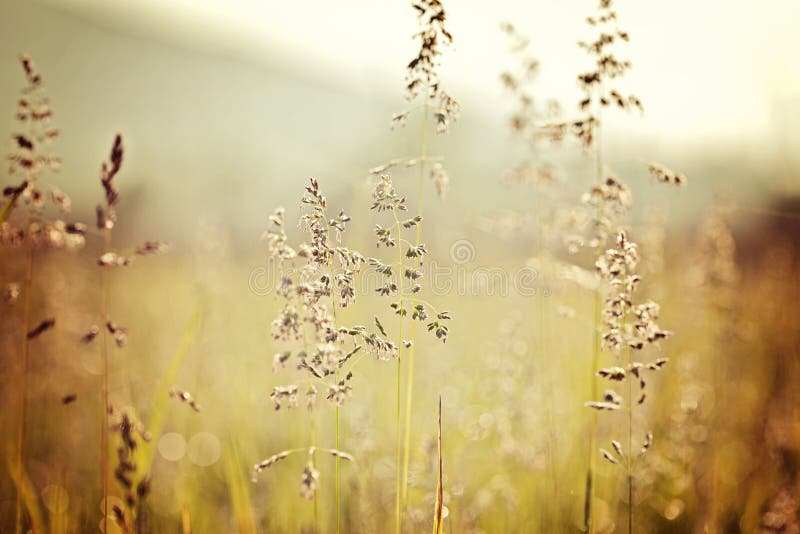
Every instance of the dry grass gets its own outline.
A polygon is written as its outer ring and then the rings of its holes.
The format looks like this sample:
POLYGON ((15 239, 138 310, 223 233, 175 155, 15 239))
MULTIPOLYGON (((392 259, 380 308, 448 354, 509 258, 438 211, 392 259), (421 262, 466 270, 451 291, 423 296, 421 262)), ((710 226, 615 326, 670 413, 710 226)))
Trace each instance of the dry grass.
MULTIPOLYGON (((437 207, 424 209, 428 188, 444 199, 450 179, 442 157, 433 156, 433 133, 447 133, 461 108, 445 90, 438 64, 453 39, 441 1, 421 0, 412 4, 420 20, 404 89, 415 107, 392 116, 392 127, 415 123, 409 142, 415 152, 370 169, 371 196, 357 187, 347 211, 333 206, 343 201, 322 191, 334 178, 308 179, 296 210, 275 209, 264 232, 270 295, 259 299, 241 289, 248 265, 215 249, 210 230, 200 239, 204 253, 171 255, 151 264, 138 258, 166 252, 167 244, 152 239, 128 248, 117 244, 138 228, 126 204, 123 138, 116 134, 99 176, 104 198, 95 211, 96 227, 68 220, 72 202, 61 189, 41 184, 58 162, 47 147, 58 135, 41 77, 29 58, 21 56, 25 85, 17 106, 18 130, 8 159, 12 174, 0 215, 4 320, 0 323, 6 459, 1 483, 0 530, 18 532, 391 532, 615 532, 796 532, 800 523, 800 445, 797 283, 800 261, 796 204, 738 211, 732 201, 719 197, 695 232, 681 234, 668 211, 639 201, 644 188, 660 188, 660 195, 692 194, 685 175, 657 162, 615 172, 607 156, 606 122, 612 110, 643 111, 642 101, 621 89, 631 63, 617 56, 630 39, 610 0, 603 0, 587 22, 593 38, 581 43, 591 67, 576 78, 584 94, 573 111, 539 95, 537 81, 548 73, 519 29, 504 23, 514 66, 500 76, 509 96, 511 130, 526 152, 499 181, 523 200, 524 208, 509 216, 512 240, 503 241, 493 225, 485 235, 455 220, 483 256, 462 258, 441 242, 437 207), (537 278, 533 293, 518 280, 512 295, 476 294, 437 286, 434 267, 449 268, 454 281, 486 263, 507 274, 532 268, 537 278), (577 164, 561 169, 562 153, 574 151, 577 164), (118 213, 131 232, 117 234, 118 213)), ((639 163, 649 155, 630 154, 639 163)))

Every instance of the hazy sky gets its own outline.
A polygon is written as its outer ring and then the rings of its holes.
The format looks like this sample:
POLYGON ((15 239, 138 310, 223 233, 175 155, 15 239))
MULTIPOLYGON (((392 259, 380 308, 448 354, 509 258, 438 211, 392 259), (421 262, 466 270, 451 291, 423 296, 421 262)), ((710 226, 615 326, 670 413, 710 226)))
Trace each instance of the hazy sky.
MULTIPOLYGON (((655 127, 665 138, 760 138, 769 128, 783 105, 798 103, 800 92, 800 60, 796 38, 800 4, 797 0, 767 0, 759 3, 736 0, 617 0, 621 23, 633 35, 629 55, 636 67, 627 80, 646 104, 647 118, 625 126, 651 132, 655 127)), ((315 68, 321 75, 356 87, 384 83, 394 85, 403 72, 399 68, 413 53, 414 15, 406 0, 135 0, 50 0, 55 4, 158 39, 256 57, 295 59, 306 68, 315 68)), ((502 96, 497 81, 498 67, 508 61, 507 46, 497 27, 500 20, 511 20, 532 38, 544 68, 541 83, 542 93, 568 97, 575 92, 575 73, 581 69, 583 57, 574 45, 583 30, 582 19, 594 9, 596 0, 450 0, 445 2, 456 44, 444 60, 444 79, 467 93, 481 96, 491 103, 502 96)))
MULTIPOLYGON (((248 234, 262 223, 266 204, 287 202, 310 175, 342 191, 364 178, 365 170, 392 157, 417 154, 418 142, 412 128, 389 132, 389 116, 402 108, 404 66, 415 52, 416 18, 407 0, 0 0, 0 41, 9 53, 0 58, 0 102, 5 102, 7 131, 15 127, 10 109, 22 82, 16 52, 29 52, 43 71, 63 136, 56 149, 66 164, 58 183, 90 211, 98 191, 96 171, 116 131, 126 134, 126 199, 148 211, 140 224, 167 225, 176 232, 194 230, 197 211, 217 215, 248 234)), ((616 0, 621 24, 633 37, 625 53, 635 65, 621 90, 632 90, 644 101, 646 115, 616 113, 604 115, 607 165, 632 181, 647 184, 646 162, 662 161, 690 176, 692 191, 681 199, 682 212, 700 213, 714 192, 734 190, 750 202, 753 191, 796 190, 800 134, 800 69, 793 27, 800 19, 800 0, 771 0, 757 3, 728 0, 616 0)), ((491 187, 525 152, 508 130, 507 119, 512 103, 499 84, 499 72, 509 64, 509 46, 498 25, 507 19, 533 38, 533 50, 541 60, 540 96, 555 96, 570 110, 578 98, 576 74, 586 68, 586 59, 575 43, 585 35, 584 18, 595 9, 596 0, 445 0, 455 44, 444 56, 442 78, 449 91, 465 104, 461 118, 448 136, 436 138, 436 153, 444 156, 454 184, 441 220, 460 221, 464 209, 474 210, 480 201, 504 206, 519 199, 501 187, 491 187)), ((586 158, 577 150, 567 149, 565 159, 580 184, 586 158)))

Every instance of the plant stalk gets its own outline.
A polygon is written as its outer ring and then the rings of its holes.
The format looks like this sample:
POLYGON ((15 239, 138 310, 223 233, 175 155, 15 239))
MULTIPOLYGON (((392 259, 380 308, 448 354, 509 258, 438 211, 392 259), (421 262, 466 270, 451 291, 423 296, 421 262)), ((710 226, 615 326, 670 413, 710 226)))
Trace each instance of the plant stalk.
POLYGON ((32 301, 32 288, 34 261, 33 244, 28 242, 24 287, 25 295, 23 317, 22 340, 22 350, 20 394, 20 402, 17 443, 18 491, 16 510, 16 525, 15 530, 16 534, 21 534, 23 522, 24 482, 24 465, 25 457, 24 453, 25 443, 27 407, 27 381, 30 341, 27 335, 30 330, 30 321, 32 301))
POLYGON ((402 443, 401 421, 402 387, 402 360, 400 356, 403 346, 403 328, 404 318, 402 312, 404 310, 403 299, 403 280, 404 276, 403 257, 401 242, 401 227, 395 213, 396 222, 395 226, 397 233, 398 241, 397 245, 399 266, 398 279, 399 308, 401 312, 399 316, 398 340, 397 344, 398 348, 398 354, 396 376, 396 477, 395 530, 396 534, 400 534, 402 529, 401 508, 401 495, 403 491, 401 482, 402 443))
MULTIPOLYGON (((407 505, 408 487, 408 479, 410 456, 410 448, 411 426, 413 395, 416 336, 416 323, 412 321, 411 326, 411 344, 408 355, 408 362, 406 396, 405 431, 403 461, 402 492, 402 505, 404 509, 407 505)), ((428 118, 429 112, 428 105, 425 104, 422 118, 418 194, 418 215, 422 218, 424 210, 424 186, 425 166, 427 155, 428 118)), ((415 245, 419 245, 422 237, 422 221, 416 227, 416 241, 415 245)), ((416 306, 417 300, 414 296, 413 303, 416 306)))
MULTIPOLYGON (((340 534, 340 501, 341 497, 340 490, 340 459, 337 455, 335 458, 335 505, 336 533, 340 534)), ((337 307, 336 300, 336 289, 334 286, 333 257, 328 264, 330 270, 331 290, 331 294, 330 292, 333 323, 335 329, 336 321, 336 311, 337 307)), ((335 408, 335 448, 340 451, 340 409, 337 405, 335 408)), ((338 383, 338 378, 339 374, 337 366, 334 376, 335 383, 338 383)), ((315 522, 317 511, 315 498, 315 522)))
MULTIPOLYGON (((110 288, 110 280, 109 265, 103 265, 101 276, 101 315, 102 323, 101 327, 102 335, 101 343, 102 375, 102 387, 101 391, 102 403, 101 430, 101 445, 100 468, 101 484, 103 496, 104 531, 108 532, 109 505, 108 500, 109 493, 108 489, 109 443, 109 366, 108 343, 108 331, 110 288)), ((104 227, 102 231, 103 239, 103 254, 111 251, 111 230, 104 227)))
MULTIPOLYGON (((628 494, 628 533, 633 534, 633 472, 632 467, 633 447, 632 433, 633 425, 633 381, 631 376, 628 376, 628 425, 627 448, 628 452, 627 457, 627 472, 628 494)), ((630 348, 628 350, 628 369, 632 369, 632 352, 630 348)))
MULTIPOLYGON (((584 528, 587 533, 594 534, 594 525, 592 520, 593 504, 595 492, 594 478, 596 471, 597 427, 597 413, 590 409, 589 462, 586 479, 584 509, 584 528)), ((591 389, 591 399, 598 398, 598 389, 595 373, 599 365, 601 347, 599 329, 601 318, 601 295, 597 289, 593 296, 594 309, 593 313, 592 350, 592 362, 590 379, 591 389)), ((597 122, 595 134, 596 162, 596 184, 601 185, 603 181, 603 174, 602 127, 601 119, 602 115, 602 105, 599 105, 596 113, 597 117, 597 122)), ((600 249, 595 256, 599 258, 600 249)), ((600 89, 601 97, 603 90, 602 85, 600 89)))

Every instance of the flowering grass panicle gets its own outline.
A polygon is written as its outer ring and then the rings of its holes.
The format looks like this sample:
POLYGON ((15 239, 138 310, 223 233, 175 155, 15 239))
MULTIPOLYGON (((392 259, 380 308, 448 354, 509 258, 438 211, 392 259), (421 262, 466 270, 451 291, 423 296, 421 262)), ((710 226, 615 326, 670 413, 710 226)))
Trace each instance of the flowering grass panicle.
MULTIPOLYGON (((276 373, 281 372, 291 360, 300 374, 298 383, 275 386, 269 396, 276 410, 296 408, 303 393, 306 410, 311 414, 317 405, 318 387, 324 390, 326 399, 335 409, 337 452, 340 438, 339 411, 352 396, 353 367, 365 353, 380 361, 397 358, 397 346, 390 341, 378 317, 374 318, 374 330, 364 325, 342 326, 337 323, 336 309, 352 307, 356 302, 356 278, 368 261, 362 254, 342 245, 343 235, 351 218, 341 210, 335 217, 329 216, 327 198, 322 194, 317 179, 310 179, 301 201, 300 226, 308 240, 295 248, 289 245, 284 226, 285 210, 279 207, 269 218, 269 225, 261 237, 267 242, 269 254, 275 263, 280 277, 277 294, 283 302, 280 312, 271 325, 272 339, 289 345, 274 355, 272 369, 276 373)), ((318 485, 319 473, 313 464, 315 434, 312 417, 311 443, 309 447, 309 461, 303 473, 302 496, 313 500, 318 485)), ((340 503, 339 460, 350 456, 342 452, 344 456, 334 454, 336 462, 336 530, 340 529, 340 503)), ((263 462, 254 468, 254 479, 258 473, 275 462, 263 462)))
MULTIPOLYGON (((104 497, 104 528, 108 528, 109 510, 108 489, 109 420, 113 412, 109 399, 110 364, 108 343, 110 335, 118 349, 122 349, 127 345, 129 332, 127 327, 118 324, 110 317, 110 274, 112 269, 131 265, 136 255, 146 256, 165 252, 169 246, 165 243, 157 241, 147 241, 128 250, 117 250, 112 247, 112 234, 117 222, 117 207, 120 196, 115 180, 121 170, 124 156, 124 149, 121 134, 115 134, 108 160, 101 163, 100 181, 104 194, 104 202, 96 206, 96 225, 103 241, 101 254, 95 263, 101 268, 99 321, 105 328, 91 325, 79 341, 84 344, 92 343, 97 337, 101 337, 100 350, 102 364, 101 383, 102 406, 101 413, 103 432, 101 437, 100 468, 102 492, 104 497)), ((120 522, 118 514, 114 511, 114 516, 120 522)))
POLYGON ((587 402, 585 406, 597 410, 626 410, 628 428, 626 446, 621 445, 626 441, 611 440, 612 451, 602 448, 600 452, 603 458, 613 464, 625 463, 628 488, 628 530, 633 531, 634 467, 635 461, 649 450, 653 441, 653 432, 648 430, 644 435, 638 453, 634 455, 633 424, 633 410, 646 401, 646 374, 663 368, 669 359, 660 357, 646 361, 634 354, 646 355, 648 347, 660 351, 660 342, 670 336, 671 332, 663 329, 657 324, 660 309, 657 303, 651 301, 635 302, 634 296, 642 281, 636 270, 640 260, 637 244, 631 241, 624 230, 617 234, 614 247, 606 250, 596 263, 595 267, 598 274, 607 284, 607 295, 603 311, 604 327, 602 335, 602 349, 614 354, 619 366, 598 369, 597 376, 613 383, 622 383, 625 391, 622 395, 613 389, 606 390, 603 399, 587 402), (620 361, 626 355, 626 361, 620 361))
MULTIPOLYGON (((439 73, 439 64, 444 48, 453 42, 453 37, 447 28, 447 16, 443 3, 439 0, 414 0, 411 4, 417 15, 419 28, 414 37, 420 45, 415 55, 406 66, 406 81, 405 90, 408 100, 422 99, 421 106, 422 110, 419 154, 411 157, 393 159, 386 163, 370 169, 369 173, 380 183, 388 171, 401 166, 407 168, 418 167, 419 175, 417 206, 416 236, 414 246, 422 241, 422 218, 424 211, 424 183, 426 175, 432 180, 439 198, 444 200, 450 183, 450 178, 440 158, 429 156, 428 149, 429 122, 431 114, 437 135, 447 133, 451 124, 459 117, 461 104, 443 89, 439 73)), ((397 372, 397 489, 395 531, 399 533, 401 529, 401 509, 407 498, 408 474, 413 396, 416 325, 412 322, 410 334, 406 340, 402 334, 404 311, 400 310, 400 330, 398 343, 407 349, 408 356, 404 430, 401 434, 402 396, 402 361, 398 359, 397 372)), ((392 128, 406 126, 412 108, 393 114, 391 122, 392 128)), ((411 265, 421 266, 422 258, 422 254, 408 258, 411 265)), ((446 338, 446 329, 435 326, 431 329, 441 338, 446 338)), ((403 271, 401 258, 399 268, 403 271)), ((414 308, 419 303, 414 299, 414 308)))
MULTIPOLYGON (((420 179, 420 198, 422 198, 422 180, 426 173, 426 166, 430 164, 428 169, 429 177, 433 181, 438 195, 442 199, 446 196, 450 179, 439 157, 431 157, 427 152, 428 127, 429 115, 433 117, 436 134, 446 134, 452 122, 457 120, 461 111, 461 104, 443 89, 439 75, 439 63, 444 49, 454 41, 446 26, 447 19, 443 3, 438 0, 420 0, 411 3, 418 16, 419 29, 414 38, 419 42, 419 49, 406 67, 406 98, 411 101, 421 97, 423 114, 421 121, 421 149, 419 155, 406 158, 396 158, 370 169, 369 173, 377 178, 396 167, 419 167, 420 179)), ((393 114, 391 120, 392 128, 405 126, 415 107, 393 114)))
MULTIPOLYGON (((642 101, 635 95, 624 93, 619 86, 620 79, 633 67, 629 60, 618 57, 617 45, 630 41, 630 33, 620 28, 612 0, 599 0, 596 12, 585 20, 591 31, 591 39, 577 42, 591 63, 589 69, 578 74, 577 81, 583 95, 577 106, 578 118, 548 122, 541 126, 542 134, 557 142, 568 136, 575 138, 584 148, 593 150, 595 157, 595 183, 582 198, 583 209, 569 220, 563 238, 567 251, 576 253, 586 246, 594 253, 597 274, 615 289, 603 307, 600 291, 593 291, 594 307, 594 327, 592 331, 592 372, 600 367, 600 352, 604 349, 626 346, 629 337, 624 321, 630 311, 629 297, 638 284, 638 276, 632 271, 637 248, 625 239, 620 222, 632 205, 632 195, 627 185, 606 168, 603 156, 602 134, 603 110, 612 107, 625 111, 637 109, 643 113, 642 101), (607 242, 615 236, 617 240, 616 248, 606 250, 607 242), (606 326, 602 339, 598 335, 601 322, 606 326)), ((584 504, 584 529, 594 532, 593 514, 596 434, 596 417, 592 414, 590 423, 589 456, 584 504)), ((591 401, 588 406, 601 410, 615 410, 621 408, 621 398, 612 391, 607 391, 599 401, 596 380, 591 381, 591 401)), ((684 185, 686 178, 654 163, 649 168, 650 174, 659 182, 684 185)), ((636 308, 642 314, 637 327, 646 328, 652 326, 649 322, 658 309, 636 308)), ((628 457, 629 490, 632 495, 632 475, 629 450, 628 457)), ((632 529, 632 501, 628 498, 629 522, 628 528, 632 529)), ((632 426, 632 407, 628 408, 628 427, 632 426)), ((626 373, 636 372, 629 361, 626 373)), ((637 348, 627 347, 629 351, 637 348)))
MULTIPOLYGON (((420 0, 412 3, 412 7, 417 11, 420 29, 416 35, 420 45, 417 55, 407 64, 406 84, 407 96, 411 101, 422 93, 429 101, 424 104, 433 106, 437 134, 447 133, 451 121, 456 120, 462 106, 442 88, 438 72, 439 60, 442 53, 442 47, 450 45, 454 39, 446 28, 446 13, 441 0, 420 0)), ((400 116, 404 121, 409 112, 400 112, 400 116)), ((397 114, 392 120, 397 121, 397 114)))
MULTIPOLYGON (((375 187, 371 209, 379 213, 389 213, 391 217, 388 225, 375 224, 376 247, 393 248, 398 249, 398 261, 385 263, 375 258, 369 258, 370 265, 383 276, 383 282, 376 291, 381 295, 398 297, 389 304, 391 309, 401 320, 406 317, 424 324, 427 330, 445 343, 449 332, 448 322, 451 318, 449 313, 445 311, 439 312, 428 303, 415 297, 423 290, 421 284, 423 272, 418 268, 428 251, 424 243, 410 241, 407 237, 413 237, 413 230, 423 221, 421 216, 408 217, 403 215, 407 210, 406 199, 396 194, 390 175, 383 175, 375 187), (404 264, 404 259, 411 264, 404 264)), ((409 347, 410 340, 402 339, 402 345, 409 347)), ((385 331, 380 324, 381 331, 385 331)))
MULTIPOLYGON (((11 249, 25 248, 25 274, 22 284, 14 281, 7 283, 4 297, 7 303, 15 303, 20 296, 24 298, 20 354, 19 408, 17 433, 16 480, 21 481, 25 473, 25 460, 30 343, 55 326, 56 320, 53 316, 42 319, 33 327, 32 295, 37 253, 41 251, 58 249, 77 250, 85 245, 86 226, 78 222, 65 222, 64 218, 71 213, 71 198, 54 185, 43 191, 40 179, 45 170, 58 171, 61 160, 49 152, 49 146, 61 133, 52 124, 53 111, 41 76, 28 56, 21 54, 20 59, 26 81, 17 103, 16 120, 20 129, 12 135, 14 149, 7 157, 10 175, 20 181, 4 187, 2 193, 4 203, 0 213, 0 247, 11 249), (24 210, 18 209, 22 202, 24 210)), ((23 495, 18 494, 16 509, 16 533, 22 532, 24 519, 23 495)))
POLYGON ((569 134, 577 139, 587 148, 593 146, 597 143, 603 108, 614 106, 624 110, 638 109, 643 112, 643 105, 639 98, 633 94, 625 94, 616 85, 620 78, 632 68, 630 60, 617 58, 617 44, 629 41, 630 37, 628 32, 619 28, 617 14, 613 7, 613 0, 600 0, 595 15, 586 18, 586 23, 592 30, 592 38, 588 41, 579 41, 578 45, 587 55, 591 62, 591 67, 577 76, 577 82, 584 95, 577 105, 581 117, 565 121, 547 123, 543 127, 543 132, 554 140, 560 140, 569 134))
POLYGON ((149 476, 140 472, 137 466, 136 457, 141 443, 151 441, 152 437, 130 411, 126 410, 119 411, 111 405, 108 416, 115 418, 109 429, 117 436, 118 442, 116 450, 116 466, 114 472, 114 477, 124 496, 125 510, 117 504, 112 505, 111 517, 119 528, 124 532, 143 532, 145 523, 145 517, 143 505, 150 493, 151 487, 149 476))
MULTIPOLYGON (((3 192, 6 202, 0 214, 0 223, 4 223, 8 218, 20 199, 23 199, 30 210, 39 210, 44 206, 46 195, 35 183, 44 170, 58 171, 62 160, 49 152, 48 147, 60 135, 60 131, 52 125, 53 111, 50 105, 50 100, 46 93, 43 79, 36 69, 30 57, 23 54, 19 58, 24 72, 27 84, 21 91, 17 104, 16 118, 20 129, 12 135, 15 149, 7 157, 9 164, 9 174, 21 179, 20 183, 5 187, 3 192)), ((52 186, 49 192, 50 199, 61 211, 68 213, 71 206, 70 198, 56 187, 52 186)))
MULTIPOLYGON (((380 296, 393 298, 388 309, 402 321, 406 316, 423 323, 432 334, 444 341, 447 337, 449 314, 436 311, 427 303, 416 301, 412 305, 408 296, 420 292, 422 272, 412 267, 404 268, 403 259, 417 260, 427 253, 426 245, 409 241, 406 237, 422 220, 421 216, 399 218, 407 210, 405 198, 397 195, 390 178, 384 175, 377 184, 372 197, 371 210, 391 217, 390 224, 375 226, 376 247, 398 250, 398 261, 370 258, 343 245, 342 240, 351 218, 341 211, 334 217, 329 217, 327 200, 315 179, 311 179, 301 200, 300 227, 308 239, 296 247, 291 246, 285 231, 285 209, 279 208, 269 218, 268 227, 263 236, 280 278, 276 293, 284 304, 271 326, 272 339, 287 346, 273 355, 272 372, 279 373, 292 364, 299 373, 297 382, 273 387, 270 397, 276 410, 297 408, 304 395, 304 404, 309 412, 315 409, 319 387, 323 389, 325 398, 337 411, 353 396, 352 379, 355 366, 366 355, 380 361, 399 360, 399 346, 409 347, 410 341, 402 339, 402 330, 398 330, 398 341, 393 341, 383 319, 374 314, 363 324, 346 326, 336 319, 335 309, 355 306, 357 277, 366 266, 379 274, 381 281, 375 291, 380 296)), ((313 443, 299 450, 310 450, 309 461, 304 471, 302 497, 314 498, 319 474, 313 463, 313 450, 317 446, 313 443)), ((280 453, 255 466, 254 476, 286 456, 280 453)), ((332 453, 336 459, 351 459, 346 453, 339 453, 337 423, 337 446, 332 453)))

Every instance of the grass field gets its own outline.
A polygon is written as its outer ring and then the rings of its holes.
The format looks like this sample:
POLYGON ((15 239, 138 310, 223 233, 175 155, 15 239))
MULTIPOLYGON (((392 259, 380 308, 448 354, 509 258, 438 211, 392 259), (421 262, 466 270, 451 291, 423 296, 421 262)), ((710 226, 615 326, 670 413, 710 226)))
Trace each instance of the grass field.
MULTIPOLYGON (((479 64, 471 75, 496 79, 502 102, 470 94, 462 101, 446 67, 459 53, 465 8, 447 0, 418 0, 409 5, 412 43, 396 93, 376 99, 270 74, 264 89, 277 121, 264 120, 257 95, 238 100, 211 91, 203 98, 235 117, 210 124, 203 109, 183 111, 179 99, 154 104, 153 121, 174 110, 170 131, 155 126, 143 136, 147 105, 88 145, 84 139, 106 115, 99 112, 69 141, 80 120, 66 95, 48 76, 49 65, 23 54, 8 72, 18 90, 8 101, 8 167, 0 210, 0 370, 0 532, 297 532, 436 533, 575 532, 800 532, 800 195, 791 128, 784 143, 770 138, 768 152, 750 152, 744 141, 723 146, 691 135, 664 143, 659 133, 626 128, 659 104, 636 92, 637 28, 626 25, 625 1, 576 2, 574 48, 542 49, 521 19, 493 25, 506 50, 501 64, 479 64), (250 178, 234 154, 242 134, 242 162, 259 140, 238 118, 253 117, 275 163, 250 178), (586 68, 567 76, 578 85, 575 93, 549 94, 549 66, 578 53, 586 68), (319 130, 302 130, 311 109, 338 102, 352 111, 352 122, 310 113, 319 130), (486 116, 501 116, 502 133, 490 128, 486 116), (172 161, 153 172, 147 161, 172 161), (382 113, 386 100, 396 104, 392 115, 382 113), (201 113, 204 128, 189 119, 201 113)), ((79 23, 39 5, 20 10, 20 22, 39 9, 52 29, 79 23)), ((104 95, 136 107, 135 96, 109 75, 104 95)), ((237 70, 208 69, 240 85, 237 70)))

